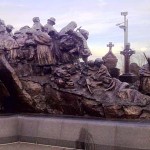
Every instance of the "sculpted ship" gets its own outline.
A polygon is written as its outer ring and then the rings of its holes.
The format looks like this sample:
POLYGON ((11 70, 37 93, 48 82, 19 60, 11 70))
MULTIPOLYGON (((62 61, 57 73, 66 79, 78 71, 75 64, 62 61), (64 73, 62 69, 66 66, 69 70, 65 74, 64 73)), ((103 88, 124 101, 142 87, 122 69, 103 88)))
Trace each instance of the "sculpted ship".
MULTIPOLYGON (((13 26, 9 25, 6 26, 3 20, 0 20, 0 97, 0 109, 1 113, 8 112, 23 112, 46 113, 60 115, 89 116, 93 116, 103 118, 142 118, 146 119, 150 118, 150 81, 150 70, 147 74, 147 83, 143 77, 146 71, 141 69, 142 79, 141 88, 143 84, 147 85, 147 92, 143 89, 143 94, 135 88, 131 87, 127 82, 122 82, 118 79, 111 76, 109 70, 105 65, 105 62, 99 58, 93 61, 89 61, 88 58, 91 54, 89 47, 88 49, 87 40, 90 33, 84 29, 78 28, 76 22, 72 21, 58 33, 54 28, 55 22, 55 18, 48 19, 47 23, 44 27, 40 22, 39 16, 32 19, 34 23, 32 28, 25 26, 13 34, 12 33, 13 26)), ((114 56, 113 60, 117 61, 117 58, 109 51, 108 56, 114 56)))

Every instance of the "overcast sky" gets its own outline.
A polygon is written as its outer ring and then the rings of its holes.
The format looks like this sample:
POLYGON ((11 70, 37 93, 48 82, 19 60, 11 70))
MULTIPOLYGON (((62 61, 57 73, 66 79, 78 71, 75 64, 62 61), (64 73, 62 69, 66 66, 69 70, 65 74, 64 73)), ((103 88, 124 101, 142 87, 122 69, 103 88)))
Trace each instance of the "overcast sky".
POLYGON ((128 15, 127 17, 129 21, 129 42, 131 43, 131 47, 135 50, 144 51, 149 55, 150 51, 150 0, 0 0, 0 18, 4 20, 6 24, 12 24, 16 30, 25 25, 32 26, 33 22, 32 23, 32 18, 37 16, 40 17, 41 22, 44 26, 46 23, 48 18, 52 17, 56 17, 56 22, 55 29, 59 31, 63 27, 71 21, 77 21, 78 27, 82 26, 82 27, 90 32, 88 43, 89 46, 93 55, 92 54, 91 58, 95 58, 104 56, 108 51, 108 47, 106 46, 109 42, 113 42, 114 45, 113 50, 114 53, 118 53, 122 50, 124 43, 124 34, 123 30, 116 26, 117 23, 123 22, 123 16, 121 16, 121 11, 128 11, 128 15))

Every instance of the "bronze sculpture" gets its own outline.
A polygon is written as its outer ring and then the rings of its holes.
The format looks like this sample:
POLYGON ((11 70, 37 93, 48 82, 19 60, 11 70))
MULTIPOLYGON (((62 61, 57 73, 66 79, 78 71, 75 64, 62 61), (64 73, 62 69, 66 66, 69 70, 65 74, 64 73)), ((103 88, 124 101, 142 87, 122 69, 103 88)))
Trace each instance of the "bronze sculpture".
MULTIPOLYGON (((13 98, 20 107, 17 107, 17 112, 36 112, 56 114, 60 114, 85 116, 94 116, 107 118, 143 118, 141 117, 150 118, 150 113, 147 114, 147 109, 149 112, 149 108, 150 99, 148 91, 143 87, 149 87, 149 82, 145 82, 149 76, 147 76, 148 68, 143 67, 140 72, 142 77, 142 90, 143 94, 136 90, 130 87, 130 84, 121 81, 111 76, 103 61, 99 58, 94 61, 89 61, 88 58, 91 54, 87 44, 87 41, 89 34, 85 29, 77 28, 77 24, 75 22, 71 22, 59 32, 58 32, 48 25, 42 26, 38 17, 33 19, 35 23, 32 28, 25 26, 18 31, 16 31, 12 38, 6 31, 6 27, 3 21, 0 21, 0 79, 8 91, 7 95, 11 98, 13 98), (84 62, 79 62, 81 57, 84 62)), ((52 27, 55 23, 55 18, 51 17, 48 21, 52 23, 52 27)), ((0 95, 5 100, 2 92, 0 95)))

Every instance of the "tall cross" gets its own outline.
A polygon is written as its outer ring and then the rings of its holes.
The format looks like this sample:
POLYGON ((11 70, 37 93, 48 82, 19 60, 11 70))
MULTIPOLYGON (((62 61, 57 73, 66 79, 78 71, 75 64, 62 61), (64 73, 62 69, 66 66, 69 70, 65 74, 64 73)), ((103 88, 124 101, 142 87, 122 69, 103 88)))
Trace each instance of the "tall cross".
POLYGON ((113 45, 112 42, 109 42, 109 44, 107 44, 107 47, 109 47, 109 51, 112 51, 112 47, 114 47, 114 43, 113 45))
POLYGON ((136 54, 134 53, 136 52, 131 49, 130 48, 130 43, 129 43, 127 44, 126 45, 126 46, 124 50, 119 53, 125 56, 123 57, 125 58, 124 61, 124 72, 125 74, 129 74, 130 72, 129 68, 130 69, 129 67, 130 63, 130 57, 132 54, 136 54))

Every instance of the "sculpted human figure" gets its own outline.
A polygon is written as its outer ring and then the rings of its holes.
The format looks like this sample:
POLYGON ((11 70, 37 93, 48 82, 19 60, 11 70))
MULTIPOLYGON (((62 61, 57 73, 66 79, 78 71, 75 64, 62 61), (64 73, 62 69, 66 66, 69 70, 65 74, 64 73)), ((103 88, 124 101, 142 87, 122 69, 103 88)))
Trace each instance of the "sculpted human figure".
POLYGON ((26 25, 26 26, 21 27, 19 30, 20 33, 21 31, 23 38, 27 38, 26 32, 30 29, 30 27, 26 25))
POLYGON ((65 34, 61 36, 60 43, 60 49, 62 53, 62 55, 61 62, 64 63, 74 63, 79 61, 79 46, 75 36, 74 36, 71 34, 65 34))
POLYGON ((71 34, 75 31, 74 30, 77 26, 76 22, 72 21, 70 23, 60 30, 62 31, 59 32, 60 38, 60 49, 62 53, 62 57, 61 61, 64 63, 73 63, 79 61, 79 43, 80 43, 78 39, 79 38, 73 35, 75 34, 71 34))
POLYGON ((3 52, 7 58, 7 59, 11 59, 10 58, 15 60, 17 56, 16 48, 17 50, 19 46, 18 45, 16 41, 12 38, 6 34, 6 28, 4 26, 0 26, 0 48, 3 52))
MULTIPOLYGON (((78 57, 79 58, 77 59, 82 58, 85 63, 87 62, 88 58, 91 54, 91 53, 88 47, 87 42, 88 37, 89 33, 89 32, 83 29, 77 29, 77 31, 73 31, 76 26, 75 27, 75 23, 73 27, 74 27, 73 29, 71 25, 71 29, 70 27, 70 24, 69 25, 69 26, 67 26, 61 30, 60 34, 61 36, 61 33, 64 38, 66 35, 66 39, 69 39, 67 40, 71 42, 72 41, 73 41, 75 46, 73 46, 77 48, 73 50, 68 51, 73 53, 77 55, 74 55, 78 57)), ((72 22, 71 22, 72 25, 74 23, 72 22)))
POLYGON ((102 84, 106 90, 109 90, 113 88, 113 82, 114 82, 110 75, 106 66, 104 64, 103 66, 103 61, 99 58, 97 59, 96 59, 94 63, 96 65, 94 66, 98 68, 98 69, 95 74, 94 73, 92 77, 93 79, 93 80, 97 81, 97 82, 102 84))
POLYGON ((33 34, 34 34, 33 30, 31 29, 26 32, 27 36, 27 37, 25 41, 25 45, 28 50, 27 54, 28 52, 27 56, 28 56, 27 60, 33 60, 33 59, 35 55, 35 49, 36 45, 33 34))
POLYGON ((45 32, 43 32, 39 30, 35 32, 34 31, 33 37, 34 35, 34 39, 37 45, 37 55, 38 63, 40 66, 47 65, 51 65, 55 62, 54 61, 52 54, 52 42, 51 44, 52 40, 51 37, 45 32))
POLYGON ((87 44, 87 40, 89 35, 89 32, 83 29, 78 28, 80 29, 76 30, 79 32, 76 32, 78 36, 82 41, 82 47, 80 49, 80 55, 84 62, 86 63, 88 59, 88 58, 91 54, 91 52, 87 44))
POLYGON ((0 26, 6 27, 4 20, 0 19, 0 26))
POLYGON ((43 31, 43 27, 41 23, 40 24, 40 20, 39 17, 34 17, 33 19, 33 23, 34 23, 32 27, 34 30, 39 30, 43 31))
POLYGON ((52 48, 53 58, 54 58, 56 63, 60 62, 60 59, 61 55, 60 57, 59 44, 59 35, 57 31, 54 27, 54 26, 56 23, 56 19, 53 17, 52 17, 48 19, 47 22, 47 24, 43 27, 46 28, 47 31, 46 31, 48 34, 52 39, 52 46, 53 44, 52 48))
POLYGON ((52 32, 49 32, 49 34, 52 39, 52 53, 56 63, 59 64, 61 62, 62 56, 60 49, 60 45, 59 47, 60 43, 60 39, 58 33, 57 35, 54 31, 50 31, 52 32))
POLYGON ((43 28, 43 32, 47 33, 48 35, 48 26, 46 24, 43 28))
POLYGON ((121 81, 115 78, 112 78, 108 71, 107 67, 103 64, 103 60, 99 58, 97 58, 94 62, 92 61, 88 61, 86 66, 85 64, 84 75, 85 76, 81 76, 79 82, 77 82, 81 85, 86 85, 88 89, 88 91, 92 94, 93 94, 95 90, 99 89, 103 89, 105 93, 107 91, 112 91, 116 93, 118 97, 122 97, 122 96, 126 95, 127 98, 131 97, 130 90, 128 90, 129 84, 125 82, 121 82, 121 81))
POLYGON ((4 40, 5 33, 6 29, 2 26, 0 26, 0 50, 4 50, 5 49, 4 40))
POLYGON ((25 37, 24 33, 21 32, 21 31, 18 31, 14 32, 14 33, 13 37, 17 43, 19 47, 17 50, 17 58, 19 59, 23 59, 24 58, 23 53, 25 46, 25 42, 27 38, 27 34, 25 37))
POLYGON ((144 65, 143 65, 139 71, 140 77, 140 91, 141 91, 145 94, 150 95, 150 56, 148 59, 147 57, 147 61, 148 63, 144 65))
POLYGON ((54 27, 54 26, 56 23, 55 24, 56 20, 54 17, 52 17, 47 20, 47 24, 44 26, 48 28, 48 32, 47 30, 48 34, 51 34, 51 32, 56 35, 58 35, 58 33, 54 27))
POLYGON ((111 77, 106 66, 103 65, 103 63, 102 59, 98 58, 94 61, 88 61, 86 66, 85 64, 82 72, 82 74, 83 74, 80 79, 78 83, 82 85, 87 85, 87 87, 90 93, 93 94, 92 88, 93 89, 100 88, 102 87, 106 90, 104 91, 111 90, 114 88, 114 81, 111 77), (84 82, 85 80, 85 84, 84 82))
POLYGON ((30 28, 30 27, 26 25, 26 26, 21 27, 19 31, 24 34, 26 34, 26 33, 30 28))
POLYGON ((22 48, 24 46, 26 38, 25 38, 23 33, 20 31, 15 31, 13 37, 17 42, 20 48, 22 48))
POLYGON ((7 33, 6 28, 6 24, 5 24, 4 20, 0 19, 0 27, 1 27, 5 28, 5 35, 7 33))
POLYGON ((91 55, 90 49, 88 48, 87 41, 89 34, 89 32, 83 29, 79 28, 78 27, 77 31, 74 31, 77 26, 76 22, 72 21, 68 24, 68 25, 63 28, 59 33, 60 36, 64 35, 69 33, 70 35, 71 33, 72 37, 75 37, 78 44, 79 49, 78 52, 80 56, 80 58, 82 58, 84 62, 87 62, 88 57, 91 55))

